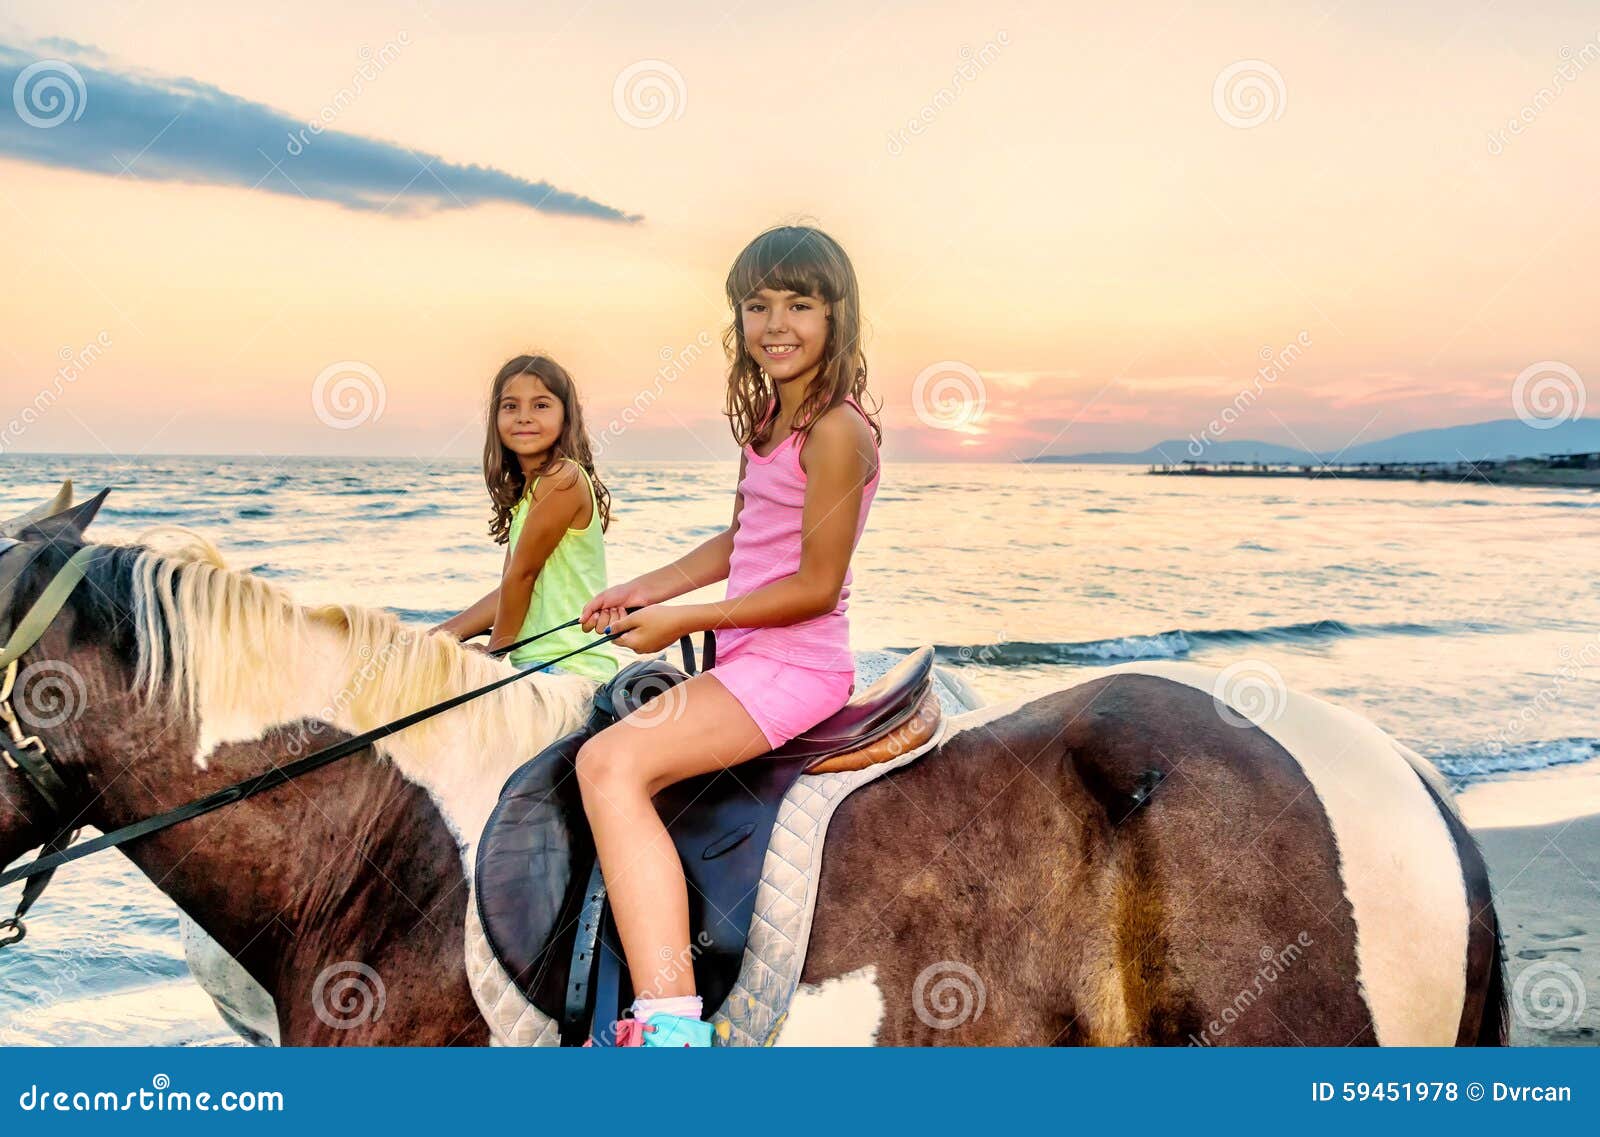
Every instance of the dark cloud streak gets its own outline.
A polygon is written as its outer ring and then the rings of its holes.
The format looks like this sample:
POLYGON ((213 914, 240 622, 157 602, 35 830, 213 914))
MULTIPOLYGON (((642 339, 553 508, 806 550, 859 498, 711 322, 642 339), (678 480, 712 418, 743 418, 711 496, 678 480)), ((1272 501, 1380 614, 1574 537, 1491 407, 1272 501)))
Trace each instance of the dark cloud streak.
POLYGON ((9 105, 0 104, 0 154, 43 165, 146 180, 240 187, 340 204, 348 208, 412 215, 502 201, 548 213, 632 223, 640 218, 589 198, 488 166, 456 164, 400 145, 323 128, 315 134, 307 122, 195 80, 142 75, 101 66, 97 50, 62 39, 42 44, 59 50, 76 74, 59 65, 42 67, 18 90, 17 81, 26 68, 55 58, 0 45, 0 97, 10 96, 9 105), (82 77, 81 102, 45 102, 46 95, 77 100, 76 76, 82 77), (53 74, 61 79, 52 93, 39 86, 53 74), (29 123, 28 115, 38 120, 62 119, 53 127, 29 123))

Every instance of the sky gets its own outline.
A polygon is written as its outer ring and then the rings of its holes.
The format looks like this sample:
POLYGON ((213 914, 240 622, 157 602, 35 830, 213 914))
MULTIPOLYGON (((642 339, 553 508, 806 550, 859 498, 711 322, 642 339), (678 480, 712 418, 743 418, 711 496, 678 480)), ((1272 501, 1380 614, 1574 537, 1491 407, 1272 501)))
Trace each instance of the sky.
POLYGON ((1600 251, 1595 122, 1600 121, 1600 13, 1584 2, 1195 4, 559 3, 179 5, 9 2, 0 16, 0 243, 12 279, 0 309, 0 452, 389 454, 434 459, 480 452, 489 379, 508 356, 543 349, 575 375, 603 460, 730 457, 720 337, 729 315, 721 284, 740 247, 774 223, 819 224, 848 250, 860 276, 870 372, 893 457, 1006 461, 1224 435, 1330 450, 1417 429, 1533 414, 1582 415, 1600 363, 1593 278, 1600 251))

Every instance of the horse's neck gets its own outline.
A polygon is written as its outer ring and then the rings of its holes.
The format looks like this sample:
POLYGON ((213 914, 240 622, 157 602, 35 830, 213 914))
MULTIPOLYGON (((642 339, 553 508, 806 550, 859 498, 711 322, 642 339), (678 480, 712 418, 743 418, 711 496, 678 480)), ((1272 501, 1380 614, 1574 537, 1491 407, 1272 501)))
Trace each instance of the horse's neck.
MULTIPOLYGON (((403 778, 393 765, 362 753, 288 784, 140 840, 123 850, 162 890, 275 995, 292 976, 345 960, 375 960, 403 941, 413 947, 447 943, 452 926, 459 937, 466 890, 459 848, 427 792, 403 778)), ((302 733, 297 727, 274 731, 263 741, 219 746, 204 772, 194 768, 192 751, 147 755, 105 793, 103 826, 124 824, 191 800, 340 737, 316 723, 302 733)))
MULTIPOLYGON (((379 744, 403 778, 425 789, 465 853, 470 851, 496 802, 498 791, 512 771, 587 718, 594 684, 578 677, 540 674, 396 734, 379 744)), ((428 703, 459 693, 455 690, 415 692, 393 707, 361 706, 365 717, 356 719, 357 693, 375 682, 375 674, 349 674, 345 644, 325 629, 311 637, 306 657, 296 662, 289 687, 261 706, 247 687, 199 707, 200 734, 195 755, 198 765, 208 765, 213 748, 228 741, 254 741, 276 726, 302 717, 327 721, 340 730, 354 735, 416 708, 417 702, 428 703)), ((487 681, 503 673, 492 669, 477 678, 487 681)))
MULTIPOLYGON (((529 677, 543 683, 539 694, 469 705, 384 740, 384 756, 361 753, 282 786, 140 840, 125 850, 134 862, 278 1000, 286 1039, 315 1037, 325 1026, 305 1019, 312 1007, 311 986, 331 965, 357 960, 380 971, 397 1001, 410 991, 432 990, 430 1007, 454 1013, 471 1002, 462 959, 464 912, 469 894, 465 863, 508 773, 583 717, 593 685, 574 678, 529 677), (440 967, 459 972, 440 995, 440 967)), ((99 702, 74 739, 88 759, 96 825, 108 829, 152 816, 309 753, 374 723, 353 722, 327 659, 308 660, 301 691, 262 707, 201 704, 194 720, 139 706, 131 695, 99 702), (285 710, 310 718, 284 723, 285 710)))

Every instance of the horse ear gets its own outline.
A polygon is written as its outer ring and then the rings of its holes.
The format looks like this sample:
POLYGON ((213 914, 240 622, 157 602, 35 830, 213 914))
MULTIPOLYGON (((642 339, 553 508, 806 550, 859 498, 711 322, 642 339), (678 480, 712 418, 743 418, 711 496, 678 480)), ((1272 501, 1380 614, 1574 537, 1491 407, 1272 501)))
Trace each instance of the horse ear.
POLYGON ((32 525, 33 529, 54 537, 70 529, 81 535, 93 520, 111 491, 111 487, 105 487, 93 497, 73 507, 46 517, 32 525))
POLYGON ((22 514, 0 523, 0 536, 15 537, 25 528, 47 518, 65 511, 72 505, 73 489, 71 479, 64 480, 61 487, 51 500, 29 510, 22 514))

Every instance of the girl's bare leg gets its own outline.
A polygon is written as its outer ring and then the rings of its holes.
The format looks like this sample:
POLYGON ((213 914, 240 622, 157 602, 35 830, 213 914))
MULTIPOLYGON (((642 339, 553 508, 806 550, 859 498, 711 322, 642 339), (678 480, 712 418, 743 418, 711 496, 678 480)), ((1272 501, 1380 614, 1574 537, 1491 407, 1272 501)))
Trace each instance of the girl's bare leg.
POLYGON ((576 762, 583 800, 635 990, 643 999, 694 995, 686 880, 675 848, 651 800, 656 791, 686 778, 736 765, 769 751, 770 744, 746 711, 710 672, 689 679, 583 744, 576 762))

